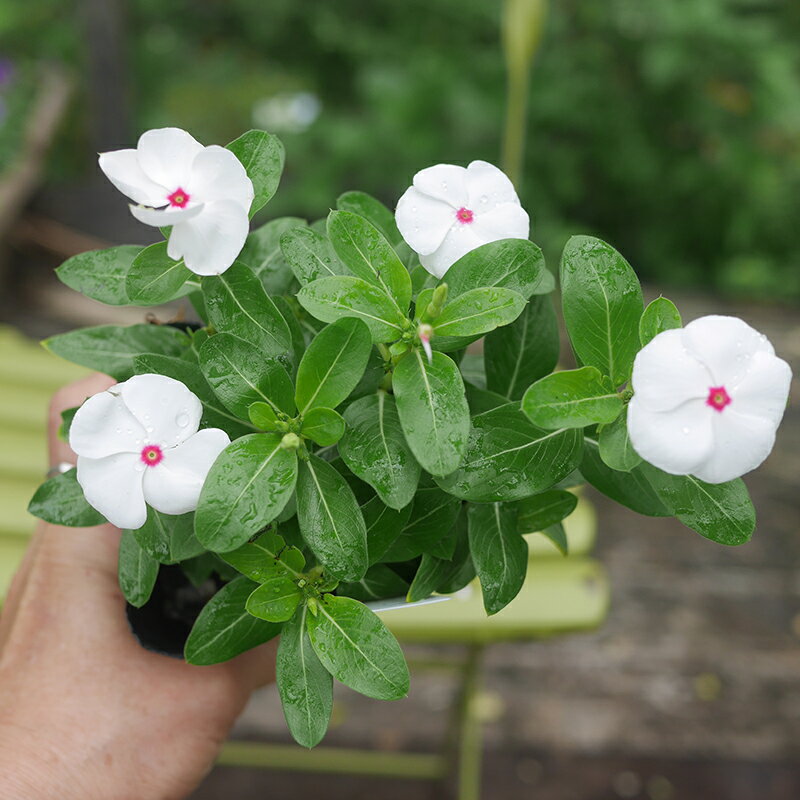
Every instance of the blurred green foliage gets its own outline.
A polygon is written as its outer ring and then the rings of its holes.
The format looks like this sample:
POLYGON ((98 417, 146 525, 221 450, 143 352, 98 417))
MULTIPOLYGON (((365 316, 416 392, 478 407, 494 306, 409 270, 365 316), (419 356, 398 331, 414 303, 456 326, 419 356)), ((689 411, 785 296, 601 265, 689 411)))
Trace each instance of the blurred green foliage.
MULTIPOLYGON (((767 296, 800 298, 800 242, 793 233, 800 211, 800 4, 786 0, 560 0, 552 2, 530 87, 530 112, 522 198, 533 219, 533 236, 553 261, 569 234, 596 233, 623 251, 645 279, 767 296)), ((477 157, 498 162, 505 103, 504 61, 499 48, 500 4, 478 0, 378 0, 369 4, 358 0, 202 0, 129 0, 126 27, 136 129, 172 124, 190 129, 202 142, 225 142, 269 116, 269 99, 295 92, 309 92, 321 105, 319 117, 305 129, 279 130, 288 154, 286 177, 269 213, 322 217, 341 190, 366 189, 392 205, 418 168, 441 161, 464 163, 477 157)), ((80 0, 31 0, 23 5, 0 0, 2 48, 60 58, 82 69, 80 0)), ((73 129, 64 161, 90 169, 89 149, 73 129)))

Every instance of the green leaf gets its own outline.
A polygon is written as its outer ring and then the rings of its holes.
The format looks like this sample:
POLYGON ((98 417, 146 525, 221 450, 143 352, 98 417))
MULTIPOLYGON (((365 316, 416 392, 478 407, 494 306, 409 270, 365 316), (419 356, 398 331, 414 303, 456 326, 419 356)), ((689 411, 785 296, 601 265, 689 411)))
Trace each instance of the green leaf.
POLYGON ((330 573, 341 580, 354 581, 359 580, 367 570, 368 562, 366 527, 363 516, 350 486, 334 467, 312 454, 307 461, 301 461, 297 487, 297 513, 303 537, 318 558, 330 573))
POLYGON ((291 306, 286 297, 280 296, 274 296, 273 301, 286 322, 290 332, 292 347, 289 354, 289 358, 291 365, 292 374, 296 373, 297 366, 302 358, 305 351, 306 344, 301 325, 293 309, 297 305, 294 301, 291 306))
POLYGON ((338 680, 358 692, 374 699, 392 700, 404 697, 409 689, 409 676, 402 650, 394 637, 377 616, 361 603, 350 598, 327 595, 317 605, 317 614, 307 616, 308 631, 315 652, 326 669, 338 680))
POLYGON ((128 603, 140 609, 149 599, 156 581, 159 569, 159 562, 151 556, 140 547, 131 531, 124 530, 120 539, 118 565, 118 575, 119 585, 128 603))
POLYGON ((465 390, 470 412, 474 416, 504 405, 508 402, 507 398, 496 393, 479 388, 465 380, 465 390))
POLYGON ((612 379, 614 386, 619 386, 629 378, 634 358, 639 349, 638 325, 643 309, 642 293, 637 277, 625 259, 609 245, 593 237, 575 236, 569 240, 563 252, 560 274, 563 314, 575 353, 583 364, 593 366, 612 379))
POLYGON ((340 584, 339 593, 363 602, 367 602, 389 598, 405 596, 408 590, 408 583, 395 572, 384 564, 376 564, 370 568, 364 576, 357 582, 340 584))
POLYGON ((445 277, 451 299, 477 287, 502 287, 516 291, 526 299, 535 294, 544 294, 553 290, 555 283, 553 276, 546 268, 541 249, 530 241, 519 239, 503 239, 483 245, 469 252, 451 266, 445 277))
POLYGON ((125 288, 126 275, 134 259, 143 248, 136 245, 124 245, 107 249, 90 251, 73 256, 56 269, 57 276, 65 285, 95 300, 109 305, 122 306, 132 304, 125 288))
POLYGON ((465 509, 459 516, 457 524, 457 532, 455 548, 452 557, 449 561, 449 569, 436 587, 437 592, 443 594, 449 594, 459 591, 472 581, 476 576, 475 568, 470 551, 468 532, 468 514, 465 509))
POLYGON ((259 278, 244 263, 236 262, 222 275, 202 277, 202 288, 210 323, 217 331, 232 333, 258 347, 264 356, 278 356, 288 353, 292 346, 291 335, 285 319, 265 290, 259 278))
POLYGON ((468 531, 470 551, 477 574, 481 584, 485 611, 490 615, 497 613, 516 597, 522 587, 526 576, 528 559, 528 543, 517 530, 517 511, 515 507, 500 503, 485 505, 471 505, 468 509, 468 531))
POLYGON ((547 528, 561 522, 573 512, 577 504, 578 497, 570 492, 562 490, 552 490, 523 499, 517 503, 518 516, 517 523, 517 528, 520 533, 542 532, 547 528))
POLYGON ((286 544, 283 537, 271 531, 266 531, 254 540, 246 543, 235 550, 223 553, 220 557, 239 572, 252 580, 262 583, 279 574, 295 579, 301 579, 305 565, 305 558, 299 548, 286 544))
POLYGON ((457 468, 466 451, 470 428, 469 412, 463 382, 458 368, 450 357, 434 351, 431 364, 419 350, 414 349, 400 360, 394 371, 393 388, 400 420, 409 446, 419 464, 433 475, 447 475, 457 468))
POLYGON ((582 433, 578 428, 546 431, 533 425, 514 402, 472 418, 473 425, 465 457, 458 470, 444 477, 437 478, 437 483, 446 491, 460 498, 477 502, 511 501, 518 500, 548 489, 572 472, 580 460, 582 433))
POLYGON ((534 424, 545 429, 576 428, 594 424, 611 422, 618 417, 623 408, 622 398, 595 367, 583 367, 575 370, 557 372, 540 379, 529 387, 524 394, 521 406, 523 411, 534 424))
POLYGON ((600 427, 598 436, 599 454, 602 460, 613 469, 628 472, 640 464, 642 460, 631 444, 627 426, 627 408, 613 421, 600 427))
POLYGON ((399 312, 404 315, 408 312, 412 291, 410 275, 383 234, 366 219, 357 214, 346 211, 332 211, 328 218, 327 232, 329 240, 339 258, 354 275, 382 289, 396 304, 399 312))
POLYGON ((416 491, 421 470, 411 451, 403 433, 394 397, 383 391, 359 399, 350 404, 344 414, 347 429, 339 444, 339 453, 351 471, 374 488, 384 504, 395 509, 401 509, 410 503, 416 491))
POLYGON ((172 327, 159 325, 138 324, 127 327, 108 325, 80 329, 46 339, 42 344, 49 351, 69 361, 110 375, 118 381, 123 381, 135 374, 134 357, 147 353, 177 356, 189 345, 189 340, 185 333, 172 327))
POLYGON ((644 310, 639 323, 639 336, 642 346, 646 345, 657 335, 665 330, 682 328, 682 319, 677 307, 669 300, 662 296, 652 301, 644 310))
POLYGON ((451 569, 451 562, 428 554, 423 554, 419 565, 408 591, 406 598, 408 602, 416 602, 427 598, 435 591, 437 587, 447 576, 451 569))
POLYGON ((350 212, 359 215, 369 221, 393 246, 402 241, 402 237, 397 227, 393 212, 374 197, 364 192, 358 191, 348 191, 339 196, 337 203, 338 210, 350 212))
POLYGON ((333 322, 343 317, 356 317, 365 322, 371 333, 373 342, 390 342, 399 338, 407 325, 407 320, 400 312, 394 302, 380 289, 357 277, 342 276, 320 278, 304 286, 297 294, 298 301, 311 315, 324 322, 333 322))
POLYGON ((746 487, 741 478, 719 484, 708 484, 691 475, 670 475, 643 461, 639 468, 667 509, 685 525, 711 540, 721 544, 733 546, 742 544, 750 540, 756 524, 755 511, 746 487))
POLYGON ((255 589, 248 598, 246 604, 247 611, 254 616, 272 622, 284 622, 291 619, 304 596, 296 584, 285 574, 275 574, 267 578, 264 583, 255 589))
POLYGON ((645 476, 640 465, 627 472, 619 472, 608 467, 600 457, 598 442, 590 438, 585 438, 582 460, 580 464, 580 471, 587 481, 602 493, 619 503, 641 514, 649 516, 670 516, 671 512, 664 505, 645 476))
POLYGON ((254 345, 231 334, 220 333, 208 338, 200 347, 200 364, 203 374, 216 395, 229 410, 241 419, 249 419, 249 406, 256 402, 265 402, 275 409, 291 415, 294 411, 293 387, 290 379, 284 368, 278 360, 266 356, 254 345))
POLYGON ((433 322, 436 336, 470 336, 484 334, 514 321, 524 309, 526 302, 522 295, 512 290, 500 287, 472 289, 458 296, 453 301, 446 304, 441 313, 433 322))
POLYGON ((260 130, 250 130, 227 145, 227 149, 234 153, 243 165, 254 186, 254 197, 248 214, 251 218, 273 197, 279 184, 283 169, 286 151, 278 137, 260 130))
POLYGON ((365 370, 372 347, 369 330, 365 324, 356 318, 344 318, 329 325, 317 334, 306 351, 298 368, 295 400, 301 416, 316 407, 334 408, 345 400, 358 383, 365 370))
POLYGON ((558 522, 540 531, 541 534, 547 537, 563 556, 568 556, 569 544, 563 524, 558 522))
POLYGON ((332 409, 321 407, 315 407, 304 415, 300 431, 302 435, 309 438, 320 446, 329 446, 337 443, 345 433, 345 421, 342 416, 332 409))
POLYGON ((196 665, 210 665, 226 661, 277 636, 281 631, 282 625, 257 619, 244 608, 248 597, 257 586, 253 582, 243 577, 239 577, 222 587, 203 608, 190 633, 185 646, 184 655, 187 662, 196 665))
POLYGON ((320 278, 341 275, 351 275, 350 270, 342 264, 327 237, 310 228, 298 228, 287 232, 281 236, 280 245, 283 255, 300 284, 304 285, 320 278))
POLYGON ((164 564, 172 564, 193 558, 203 553, 205 549, 194 535, 194 513, 189 513, 177 516, 165 515, 148 506, 147 519, 144 525, 133 533, 138 545, 153 558, 164 564))
POLYGON ((251 404, 248 408, 248 416, 253 425, 261 430, 270 431, 274 431, 278 430, 278 418, 275 410, 273 406, 263 401, 258 401, 251 404))
POLYGON ((490 333, 484 342, 484 358, 487 384, 486 388, 503 396, 509 400, 519 400, 530 384, 550 373, 556 366, 559 354, 559 335, 557 321, 552 301, 549 296, 534 296, 518 318, 512 323, 490 333))
POLYGON ((225 449, 215 461, 204 483, 195 515, 195 532, 199 541, 212 551, 225 552, 237 548, 277 517, 292 496, 297 478, 297 458, 294 450, 282 448, 280 434, 249 434, 235 441, 225 449))
POLYGON ((322 664, 314 651, 306 630, 307 607, 303 606, 287 624, 283 626, 276 662, 276 677, 284 714, 289 730, 296 741, 302 746, 309 748, 316 746, 324 736, 328 726, 333 706, 332 677, 322 664))
POLYGON ((280 242, 283 235, 293 230, 302 229, 306 226, 306 221, 296 217, 283 217, 271 221, 251 232, 248 236, 238 259, 249 267, 258 277, 268 295, 279 295, 289 293, 294 282, 294 275, 281 250, 280 242))
POLYGON ((28 512, 38 518, 52 524, 70 527, 89 527, 106 523, 105 517, 89 505, 77 480, 77 471, 73 468, 47 480, 38 487, 28 506, 28 512))
POLYGON ((411 511, 411 504, 400 510, 394 510, 385 505, 378 497, 374 496, 361 507, 366 526, 369 563, 371 565, 381 561, 388 548, 400 535, 409 518, 411 511))
POLYGON ((167 242, 159 242, 143 249, 134 259, 126 276, 125 290, 132 303, 145 306, 156 305, 170 301, 181 295, 185 282, 193 277, 193 273, 186 267, 183 259, 175 261, 167 255, 167 242))

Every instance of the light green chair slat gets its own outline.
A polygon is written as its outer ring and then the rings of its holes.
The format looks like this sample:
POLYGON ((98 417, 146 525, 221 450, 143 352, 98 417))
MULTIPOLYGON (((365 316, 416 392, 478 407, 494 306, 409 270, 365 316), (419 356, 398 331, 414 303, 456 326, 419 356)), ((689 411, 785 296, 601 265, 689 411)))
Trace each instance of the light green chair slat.
POLYGON ((10 428, 4 421, 0 420, 0 479, 6 476, 42 479, 48 467, 47 462, 47 448, 44 422, 41 423, 39 431, 33 431, 23 428, 10 428))
POLYGON ((60 386, 89 374, 89 370, 70 363, 44 350, 38 343, 7 327, 0 327, 0 384, 6 386, 41 387, 51 392, 60 386))
POLYGON ((34 432, 41 436, 43 427, 46 422, 48 406, 52 391, 43 387, 27 387, 0 383, 0 424, 5 427, 16 428, 23 428, 34 432))

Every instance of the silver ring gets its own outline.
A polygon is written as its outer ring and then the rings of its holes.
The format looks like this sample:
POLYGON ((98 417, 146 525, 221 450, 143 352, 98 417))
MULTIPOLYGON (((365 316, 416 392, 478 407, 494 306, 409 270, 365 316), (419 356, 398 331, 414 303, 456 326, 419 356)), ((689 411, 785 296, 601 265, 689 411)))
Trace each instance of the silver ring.
POLYGON ((59 462, 51 467, 46 473, 46 477, 49 479, 73 469, 77 465, 67 462, 59 462))

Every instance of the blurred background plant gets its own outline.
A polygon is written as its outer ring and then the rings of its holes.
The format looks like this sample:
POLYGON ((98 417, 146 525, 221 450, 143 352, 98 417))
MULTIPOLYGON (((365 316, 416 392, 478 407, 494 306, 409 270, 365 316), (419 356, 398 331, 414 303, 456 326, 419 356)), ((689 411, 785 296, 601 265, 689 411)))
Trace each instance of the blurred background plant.
MULTIPOLYGON (((781 298, 800 296, 800 245, 792 222, 800 217, 800 5, 778 0, 562 0, 549 8, 528 94, 529 116, 521 195, 534 220, 533 235, 553 261, 569 234, 584 230, 609 240, 629 257, 646 280, 781 298)), ((499 160, 505 107, 505 65, 500 46, 501 4, 472 0, 408 0, 404 3, 312 0, 203 0, 129 0, 124 9, 125 108, 130 143, 142 129, 169 124, 189 129, 202 141, 226 142, 251 125, 279 132, 289 152, 285 183, 269 213, 321 216, 336 193, 358 186, 392 204, 418 167, 440 161, 499 160)), ((88 68, 84 26, 97 2, 75 0, 4 1, 0 7, 0 32, 4 59, 59 58, 79 74, 88 68)), ((79 97, 51 162, 51 178, 74 177, 93 169, 85 98, 79 97)), ((13 97, 3 85, 2 157, 13 140, 13 97)))

